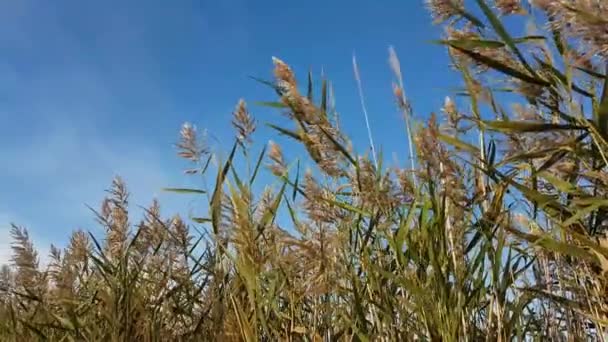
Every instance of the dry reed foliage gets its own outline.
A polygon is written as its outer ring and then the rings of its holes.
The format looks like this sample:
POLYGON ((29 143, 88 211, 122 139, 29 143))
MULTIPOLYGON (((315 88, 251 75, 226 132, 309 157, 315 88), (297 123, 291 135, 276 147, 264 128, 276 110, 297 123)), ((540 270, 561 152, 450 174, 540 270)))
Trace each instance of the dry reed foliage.
POLYGON ((526 13, 522 5, 522 1, 520 0, 495 0, 495 4, 496 8, 500 11, 500 13, 504 15, 515 14, 524 14, 526 13))
POLYGON ((63 341, 198 341, 202 340, 253 341, 348 341, 355 340, 410 341, 603 340, 608 332, 608 246, 606 237, 608 224, 608 88, 606 64, 606 2, 586 0, 533 1, 533 8, 521 1, 470 1, 426 0, 434 22, 443 24, 447 33, 439 43, 447 47, 454 70, 462 76, 462 89, 446 98, 439 114, 413 126, 413 107, 405 94, 402 69, 394 48, 389 48, 389 65, 395 77, 393 91, 399 109, 404 114, 410 159, 409 167, 386 165, 379 155, 358 154, 340 128, 329 82, 323 79, 316 85, 310 73, 303 91, 290 65, 274 57, 274 81, 265 81, 279 96, 270 106, 281 110, 292 126, 269 125, 283 137, 303 146, 312 165, 302 173, 299 160, 289 163, 280 144, 272 142, 258 155, 253 154, 252 138, 257 122, 241 99, 233 112, 234 143, 227 157, 210 154, 191 124, 182 126, 177 154, 196 166, 185 172, 209 177, 211 159, 218 163, 209 188, 167 190, 206 196, 208 214, 186 220, 176 216, 163 218, 158 201, 153 201, 137 226, 130 223, 127 185, 115 179, 96 217, 104 229, 103 239, 75 230, 65 250, 52 246, 48 264, 42 267, 26 229, 13 225, 13 266, 0 268, 0 341, 26 341, 40 339, 63 341), (517 13, 533 23, 539 10, 547 14, 547 23, 530 24, 527 36, 511 36, 501 17, 517 13), (515 103, 506 104, 498 91, 512 93, 515 103), (263 174, 275 180, 271 185, 259 186, 263 174), (237 161, 241 155, 252 160, 237 161))
POLYGON ((431 13, 435 23, 441 23, 451 18, 460 14, 460 12, 464 7, 464 0, 425 0, 426 5, 431 13))

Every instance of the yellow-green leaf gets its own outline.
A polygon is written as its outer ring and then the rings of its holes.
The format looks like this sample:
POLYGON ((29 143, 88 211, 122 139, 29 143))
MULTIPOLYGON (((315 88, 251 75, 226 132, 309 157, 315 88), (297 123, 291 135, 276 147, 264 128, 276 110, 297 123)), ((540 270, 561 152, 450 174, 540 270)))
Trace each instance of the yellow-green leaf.
POLYGON ((480 150, 476 147, 457 138, 452 136, 441 134, 438 135, 439 139, 444 142, 455 147, 456 148, 467 151, 473 154, 478 155, 480 150))
POLYGON ((501 121, 482 121, 483 125, 490 129, 503 132, 519 132, 523 133, 530 132, 546 132, 554 130, 564 130, 583 129, 584 127, 575 125, 565 124, 557 124, 542 122, 520 121, 501 121))
POLYGON ((206 194, 206 191, 198 189, 184 188, 163 188, 163 191, 179 193, 194 194, 206 194))

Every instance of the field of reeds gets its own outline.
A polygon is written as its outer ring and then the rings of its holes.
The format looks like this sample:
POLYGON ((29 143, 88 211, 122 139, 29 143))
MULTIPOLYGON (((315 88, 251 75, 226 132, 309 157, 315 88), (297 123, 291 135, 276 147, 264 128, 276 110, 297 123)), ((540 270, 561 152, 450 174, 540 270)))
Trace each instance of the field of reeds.
POLYGON ((274 80, 258 80, 276 94, 276 102, 256 103, 281 113, 292 125, 265 123, 277 131, 276 141, 290 140, 304 147, 303 160, 286 160, 279 144, 270 143, 261 153, 250 146, 258 122, 244 101, 239 101, 233 115, 234 143, 226 156, 210 152, 192 125, 184 124, 178 145, 179 155, 192 163, 186 177, 206 177, 207 188, 165 190, 199 195, 209 203, 194 218, 162 217, 157 201, 148 208, 141 222, 129 222, 127 185, 116 178, 96 216, 107 234, 99 237, 84 231, 74 231, 65 250, 51 248, 48 265, 42 267, 25 228, 13 225, 13 263, 0 271, 0 341, 381 341, 602 341, 608 338, 608 161, 608 1, 600 0, 472 0, 426 0, 432 19, 446 30, 434 43, 446 46, 453 71, 461 76, 460 88, 448 97, 436 114, 423 113, 424 121, 413 118, 397 55, 389 49, 396 104, 403 113, 406 151, 412 156, 406 168, 388 164, 372 141, 356 147, 341 130, 328 79, 314 83, 311 75, 295 75, 286 62, 274 57, 274 80), (516 33, 504 22, 515 16, 527 24, 516 33), (259 184, 262 173, 272 173, 273 183, 259 184))

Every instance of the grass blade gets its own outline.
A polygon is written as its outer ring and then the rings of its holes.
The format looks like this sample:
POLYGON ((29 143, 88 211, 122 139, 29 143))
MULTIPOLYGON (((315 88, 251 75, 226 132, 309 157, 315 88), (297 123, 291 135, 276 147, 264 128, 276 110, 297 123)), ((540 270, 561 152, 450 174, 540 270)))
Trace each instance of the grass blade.
POLYGON ((203 190, 198 189, 186 188, 163 188, 162 190, 164 191, 177 193, 188 194, 206 194, 207 192, 203 190))

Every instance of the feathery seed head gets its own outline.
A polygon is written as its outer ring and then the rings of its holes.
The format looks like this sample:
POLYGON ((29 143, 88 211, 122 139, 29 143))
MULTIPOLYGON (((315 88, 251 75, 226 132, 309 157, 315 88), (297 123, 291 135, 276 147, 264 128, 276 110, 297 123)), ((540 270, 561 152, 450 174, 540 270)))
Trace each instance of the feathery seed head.
POLYGON ((400 66, 400 62, 398 58, 397 54, 393 46, 389 46, 389 64, 396 78, 400 80, 402 79, 402 75, 400 66))
POLYGON ((608 56, 608 2, 601 0, 556 0, 542 2, 541 6, 544 6, 553 19, 551 22, 552 28, 562 32, 571 37, 578 39, 590 49, 589 53, 600 55, 604 57, 608 56))
POLYGON ((534 6, 539 8, 545 11, 550 11, 552 7, 556 5, 557 4, 559 0, 530 0, 530 3, 534 6))
POLYGON ((307 170, 304 179, 304 190, 307 195, 303 202, 303 208, 306 213, 308 218, 314 222, 321 223, 330 223, 339 222, 346 218, 344 210, 334 205, 329 201, 333 199, 333 193, 320 185, 314 178, 311 171, 307 170))
POLYGON ((501 13, 501 14, 505 15, 514 14, 525 14, 525 11, 522 6, 521 1, 522 0, 495 0, 495 5, 501 13))
POLYGON ((255 121, 247 109, 245 101, 242 99, 240 99, 233 113, 233 117, 232 124, 238 132, 238 139, 241 141, 246 141, 251 142, 251 136, 256 129, 256 125, 255 121))
POLYGON ((181 157, 191 161, 196 162, 200 161, 202 155, 206 154, 207 152, 206 148, 198 141, 197 131, 196 127, 189 123, 184 123, 180 131, 180 142, 176 145, 178 149, 178 155, 181 157))
POLYGON ((459 14, 463 8, 464 4, 464 0, 425 0, 426 5, 430 12, 435 24, 441 23, 459 14))
POLYGON ((409 108, 408 105, 406 98, 405 100, 403 89, 396 83, 392 83, 393 89, 393 93, 396 101, 399 108, 405 111, 409 108))
POLYGON ((277 80, 285 82, 284 85, 288 90, 292 91, 297 88, 297 84, 296 80, 295 75, 290 67, 284 62, 278 58, 272 57, 273 64, 275 65, 274 73, 277 80))
POLYGON ((269 166, 272 172, 276 176, 283 176, 287 173, 287 169, 286 164, 284 160, 282 151, 280 146, 272 141, 269 142, 270 149, 269 153, 269 157, 272 162, 269 166))
POLYGON ((88 236, 83 230, 78 230, 73 232, 69 242, 68 249, 71 257, 77 262, 85 262, 88 257, 90 249, 90 241, 88 236))
POLYGON ((12 261, 16 268, 15 280, 17 285, 32 290, 40 285, 38 252, 37 253, 29 236, 27 229, 12 224, 11 232, 11 236, 14 242, 11 246, 13 252, 12 261))
POLYGON ((459 119, 459 117, 458 112, 454 103, 452 99, 448 96, 446 96, 442 110, 444 114, 446 114, 448 121, 452 127, 456 127, 458 123, 459 119))

